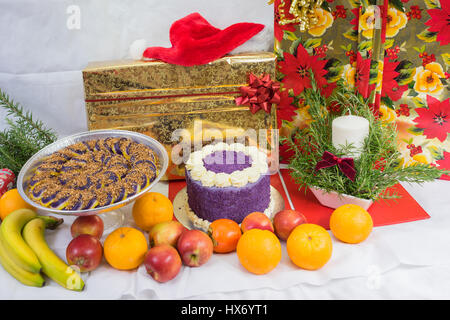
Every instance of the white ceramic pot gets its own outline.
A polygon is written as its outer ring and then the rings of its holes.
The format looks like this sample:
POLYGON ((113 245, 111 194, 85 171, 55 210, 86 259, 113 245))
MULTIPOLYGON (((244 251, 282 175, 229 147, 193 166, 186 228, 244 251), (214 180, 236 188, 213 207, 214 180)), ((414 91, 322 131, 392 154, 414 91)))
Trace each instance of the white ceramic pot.
POLYGON ((331 192, 327 193, 322 189, 314 187, 308 187, 312 192, 320 203, 324 206, 330 207, 335 209, 343 205, 348 204, 355 204, 360 206, 366 210, 372 205, 373 201, 371 200, 358 198, 350 195, 341 194, 341 195, 335 192, 331 192))

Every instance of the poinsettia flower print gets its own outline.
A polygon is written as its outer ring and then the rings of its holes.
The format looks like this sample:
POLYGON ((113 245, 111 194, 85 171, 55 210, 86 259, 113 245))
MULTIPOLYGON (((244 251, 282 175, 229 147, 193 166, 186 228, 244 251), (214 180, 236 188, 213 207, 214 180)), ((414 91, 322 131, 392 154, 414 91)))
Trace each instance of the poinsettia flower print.
MULTIPOLYGON (((274 15, 274 36, 276 40, 281 41, 282 41, 284 33, 284 30, 292 32, 295 32, 295 28, 294 24, 287 24, 283 25, 279 23, 281 19, 279 8, 281 2, 280 0, 276 0, 274 3, 275 12, 274 15)), ((284 9, 285 19, 291 19, 295 17, 293 15, 289 13, 289 8, 286 9, 288 10, 284 9)))
POLYGON ((312 87, 310 75, 310 70, 312 70, 317 85, 321 90, 324 88, 328 88, 328 83, 325 77, 328 71, 324 68, 326 64, 327 60, 321 60, 316 56, 310 56, 301 43, 297 49, 297 57, 287 52, 284 52, 284 60, 278 62, 279 70, 280 72, 285 75, 282 80, 285 88, 292 88, 294 92, 294 95, 298 95, 303 92, 305 88, 310 88, 312 87))
POLYGON ((400 99, 405 91, 409 89, 407 85, 399 85, 395 79, 400 73, 396 71, 396 69, 400 62, 392 62, 388 60, 390 59, 384 58, 383 74, 382 87, 382 92, 381 97, 386 97, 387 96, 394 101, 396 101, 400 99))
POLYGON ((291 121, 292 121, 294 117, 296 114, 295 109, 296 111, 296 108, 293 104, 293 102, 294 98, 289 96, 288 91, 289 90, 283 90, 280 94, 280 102, 277 106, 277 120, 278 128, 281 128, 282 122, 282 120, 291 121))
POLYGON ((446 45, 450 43, 450 1, 446 0, 440 0, 441 8, 429 9, 427 11, 431 18, 424 24, 430 27, 428 30, 430 32, 436 32, 437 34, 436 40, 442 46, 446 45))
POLYGON ((359 51, 357 54, 356 66, 355 79, 355 85, 358 91, 365 99, 369 97, 370 93, 374 90, 376 84, 369 85, 370 73, 371 59, 363 59, 359 51))
POLYGON ((414 110, 418 113, 418 117, 413 120, 416 124, 416 127, 423 129, 423 134, 429 139, 437 138, 442 142, 446 141, 447 135, 450 131, 450 98, 445 100, 441 102, 437 99, 431 96, 427 95, 427 102, 428 108, 417 108, 414 110))
MULTIPOLYGON (((439 166, 439 170, 440 169, 450 170, 450 152, 448 152, 444 151, 443 155, 443 159, 435 161, 437 162, 435 163, 439 166)), ((449 180, 450 180, 450 175, 445 175, 445 174, 441 176, 440 179, 449 180)))

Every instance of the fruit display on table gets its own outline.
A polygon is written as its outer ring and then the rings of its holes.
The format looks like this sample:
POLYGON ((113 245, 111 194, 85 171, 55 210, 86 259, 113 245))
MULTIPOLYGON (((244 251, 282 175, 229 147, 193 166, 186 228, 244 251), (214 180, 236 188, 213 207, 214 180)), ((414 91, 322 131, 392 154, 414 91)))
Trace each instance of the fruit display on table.
POLYGON ((215 253, 227 253, 232 252, 236 250, 237 244, 242 234, 240 226, 233 220, 224 218, 213 221, 210 225, 209 230, 209 235, 213 242, 213 249, 215 253))
POLYGON ((0 262, 6 271, 23 284, 30 286, 42 287, 45 282, 42 273, 65 288, 76 291, 81 291, 84 287, 84 282, 78 273, 55 254, 49 247, 45 238, 45 229, 54 229, 61 224, 63 220, 48 216, 40 216, 36 212, 29 209, 18 209, 8 215, 4 218, 0 227, 0 262))
POLYGON ((106 260, 113 268, 121 270, 132 270, 138 268, 142 263, 147 252, 148 248, 147 240, 144 234, 136 228, 128 227, 122 227, 117 229, 107 236, 104 242, 104 255, 106 260))
POLYGON ((77 217, 70 227, 71 240, 66 249, 66 263, 51 250, 45 241, 45 229, 54 229, 64 221, 53 217, 39 215, 33 210, 23 208, 7 213, 0 227, 0 262, 5 270, 22 283, 29 286, 42 287, 48 277, 65 288, 77 291, 82 291, 85 285, 79 273, 93 272, 100 266, 104 257, 108 265, 115 269, 132 271, 142 266, 151 278, 162 284, 175 279, 183 267, 196 268, 203 266, 210 260, 213 254, 236 254, 237 260, 250 274, 263 275, 272 272, 280 264, 282 253, 281 241, 286 241, 287 254, 294 265, 304 270, 316 270, 322 268, 331 259, 333 248, 331 234, 338 240, 347 243, 358 243, 367 239, 372 230, 373 223, 369 213, 359 206, 353 205, 345 205, 335 210, 330 218, 330 233, 321 226, 309 223, 301 212, 293 210, 283 210, 275 214, 272 219, 260 212, 254 212, 246 216, 240 225, 231 219, 217 219, 210 224, 208 233, 195 229, 190 230, 173 218, 173 205, 167 197, 159 193, 151 192, 145 195, 134 204, 132 214, 137 227, 120 227, 108 235, 102 243, 103 227, 103 220, 97 215, 77 217))
POLYGON ((371 233, 373 226, 373 221, 370 215, 366 210, 359 206, 351 204, 346 204, 334 210, 330 218, 330 229, 336 238, 344 242, 354 244, 364 241, 371 233))
POLYGON ((152 247, 165 244, 171 245, 172 247, 176 247, 179 238, 183 232, 187 230, 180 222, 173 220, 169 221, 163 222, 157 224, 152 227, 149 233, 149 238, 150 246, 152 247))
POLYGON ((17 189, 11 189, 3 194, 0 198, 0 218, 1 220, 5 219, 6 216, 12 212, 19 209, 26 208, 33 210, 33 207, 24 201, 20 195, 17 189))
POLYGON ((205 232, 198 230, 188 230, 183 232, 178 240, 177 245, 178 251, 180 252, 181 258, 184 264, 191 267, 198 267, 206 263, 211 257, 213 253, 213 249, 214 245, 211 239, 205 232))
POLYGON ((287 240, 286 246, 289 257, 294 264, 303 269, 312 270, 316 270, 324 266, 330 259, 332 255, 332 242, 331 237, 327 231, 321 226, 314 224, 309 224, 305 223, 298 226, 292 231, 287 240))
POLYGON ((140 198, 133 203, 132 214, 135 222, 137 226, 141 229, 145 231, 149 231, 155 225, 162 222, 171 221, 173 218, 173 204, 167 197, 160 193, 152 192, 148 192, 140 198))
POLYGON ((95 237, 91 235, 87 234, 82 234, 75 237, 69 244, 66 249, 66 257, 67 261, 70 265, 74 265, 78 267, 81 272, 87 272, 95 270, 100 264, 102 260, 103 254, 103 249, 100 241, 95 237))
POLYGON ((252 273, 260 275, 265 274, 273 270, 279 263, 281 261, 282 251, 280 242, 273 232, 267 230, 263 230, 255 228, 245 232, 243 234, 239 240, 236 251, 240 262, 244 268, 252 273))
POLYGON ((182 266, 182 261, 180 256, 177 250, 172 246, 167 244, 163 244, 151 248, 147 253, 144 259, 144 265, 148 274, 149 274, 157 281, 163 283, 173 279, 178 275, 182 266))
POLYGON ((75 219, 71 226, 71 234, 73 238, 74 238, 80 235, 85 234, 91 235, 100 240, 104 231, 104 225, 103 221, 99 216, 95 215, 90 215, 88 216, 80 216, 75 219))
POLYGON ((306 217, 301 213, 297 211, 293 210, 283 210, 277 213, 276 213, 273 219, 273 223, 275 232, 278 237, 282 240, 286 241, 294 228, 299 225, 307 222, 306 217))
POLYGON ((272 222, 264 213, 260 212, 253 212, 246 216, 243 220, 241 224, 241 228, 244 233, 247 231, 255 228, 269 231, 274 232, 274 227, 272 222))

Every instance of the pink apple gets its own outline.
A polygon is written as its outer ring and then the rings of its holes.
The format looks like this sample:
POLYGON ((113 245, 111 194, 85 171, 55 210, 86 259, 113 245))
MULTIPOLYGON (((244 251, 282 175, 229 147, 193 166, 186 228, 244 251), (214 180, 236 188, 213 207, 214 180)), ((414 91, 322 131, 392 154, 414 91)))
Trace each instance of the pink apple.
POLYGON ((156 224, 152 227, 149 233, 149 239, 151 247, 158 246, 158 245, 167 244, 176 247, 178 239, 183 232, 187 230, 180 222, 173 220, 171 221, 164 222, 156 224))
POLYGON ((148 274, 152 276, 156 281, 163 283, 173 279, 177 276, 182 266, 182 262, 177 250, 173 247, 167 244, 163 244, 151 248, 146 254, 143 263, 146 269, 148 274))
POLYGON ((253 212, 246 216, 243 220, 241 224, 241 228, 243 233, 251 229, 258 228, 256 229, 268 230, 272 232, 274 232, 274 228, 272 223, 271 221, 264 213, 260 212, 253 212))
POLYGON ((200 266, 204 264, 209 260, 213 253, 213 243, 211 239, 205 232, 198 230, 188 230, 182 233, 178 240, 177 244, 177 248, 181 256, 183 263, 188 266, 192 267, 196 267, 200 266))
POLYGON ((67 262, 71 265, 78 266, 81 272, 86 272, 91 271, 97 268, 100 264, 102 260, 103 253, 103 249, 101 243, 98 239, 93 236, 85 234, 83 234, 76 237, 71 241, 66 249, 66 254, 67 262))
POLYGON ((74 221, 71 226, 71 232, 73 239, 79 235, 84 234, 88 234, 93 236, 99 239, 103 236, 104 226, 102 219, 96 215, 91 215, 87 216, 83 216, 77 217, 74 221))
POLYGON ((307 223, 305 216, 301 213, 297 211, 291 210, 282 210, 275 215, 273 221, 274 226, 276 235, 282 240, 286 241, 293 229, 300 224, 307 223))

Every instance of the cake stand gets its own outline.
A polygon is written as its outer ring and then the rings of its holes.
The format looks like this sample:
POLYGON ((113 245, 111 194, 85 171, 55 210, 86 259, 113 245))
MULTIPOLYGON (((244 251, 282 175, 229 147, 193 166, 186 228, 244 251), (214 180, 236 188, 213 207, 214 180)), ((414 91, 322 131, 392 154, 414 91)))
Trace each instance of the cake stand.
POLYGON ((17 188, 19 193, 24 200, 39 211, 60 215, 73 216, 78 216, 97 215, 101 217, 104 223, 104 234, 108 234, 123 224, 124 220, 124 215, 120 208, 136 200, 150 190, 164 175, 167 169, 169 160, 167 152, 162 144, 149 136, 135 132, 120 130, 95 130, 81 133, 80 133, 63 138, 49 145, 41 150, 31 157, 23 167, 20 172, 17 179, 17 188), (44 207, 30 199, 25 191, 27 189, 29 181, 35 170, 42 162, 47 157, 55 152, 75 143, 91 140, 109 138, 107 137, 118 138, 127 138, 139 143, 147 146, 153 150, 157 158, 157 176, 149 185, 138 193, 121 201, 102 207, 83 210, 62 210, 44 207))
MULTIPOLYGON (((201 219, 195 215, 195 213, 189 208, 187 192, 186 186, 176 194, 173 202, 175 218, 183 225, 188 229, 198 229, 207 232, 209 228, 210 222, 206 220, 201 219)), ((284 199, 280 192, 272 186, 270 186, 270 202, 269 206, 264 213, 272 220, 274 215, 280 211, 284 210, 285 206, 284 199)))

